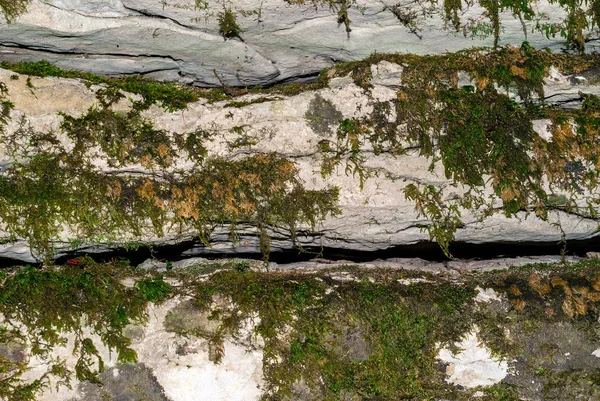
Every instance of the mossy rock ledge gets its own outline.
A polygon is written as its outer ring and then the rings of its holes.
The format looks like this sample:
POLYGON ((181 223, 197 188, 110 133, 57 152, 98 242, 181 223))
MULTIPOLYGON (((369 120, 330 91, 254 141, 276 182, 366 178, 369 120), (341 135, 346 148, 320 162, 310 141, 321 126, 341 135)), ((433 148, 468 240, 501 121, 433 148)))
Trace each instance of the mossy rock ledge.
POLYGON ((450 400, 455 401, 596 400, 600 394, 600 335, 598 328, 600 297, 600 261, 595 259, 563 264, 530 264, 506 270, 478 271, 468 263, 462 271, 435 268, 418 272, 382 264, 344 265, 315 269, 309 265, 282 272, 265 272, 261 262, 237 259, 215 261, 192 259, 173 263, 169 271, 143 270, 121 259, 102 265, 82 256, 62 266, 10 268, 0 273, 0 399, 10 401, 83 401, 128 400, 186 401, 299 400, 313 401, 364 400, 450 400))
POLYGON ((595 238, 598 233, 599 192, 598 187, 600 109, 597 55, 569 56, 534 50, 526 43, 519 47, 468 51, 440 56, 378 55, 323 71, 317 83, 258 89, 233 97, 220 90, 209 91, 137 78, 111 79, 56 68, 48 63, 4 64, 0 77, 3 113, 0 153, 0 218, 3 242, 0 256, 32 262, 56 258, 71 251, 96 252, 117 247, 157 246, 195 240, 199 243, 187 251, 188 255, 262 253, 266 258, 274 251, 325 247, 366 252, 433 240, 451 257, 451 242, 484 243, 554 242, 595 238))

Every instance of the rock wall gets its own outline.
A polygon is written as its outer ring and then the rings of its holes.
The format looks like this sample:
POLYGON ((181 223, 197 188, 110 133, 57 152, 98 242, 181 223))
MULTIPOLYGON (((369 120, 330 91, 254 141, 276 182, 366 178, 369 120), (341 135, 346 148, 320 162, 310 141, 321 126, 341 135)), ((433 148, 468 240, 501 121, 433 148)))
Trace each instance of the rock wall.
MULTIPOLYGON (((405 12, 413 17, 418 29, 407 28, 391 10, 400 3, 394 1, 364 0, 350 3, 348 11, 352 31, 348 34, 343 24, 337 22, 336 8, 331 9, 326 2, 291 4, 282 0, 249 0, 226 3, 219 1, 201 1, 198 8, 195 1, 120 0, 94 1, 33 0, 28 7, 28 12, 10 24, 0 21, 0 59, 11 61, 36 61, 45 59, 63 68, 82 70, 105 75, 145 74, 157 79, 171 80, 203 86, 220 86, 213 73, 215 68, 227 85, 244 87, 296 80, 315 75, 322 69, 339 62, 362 59, 373 53, 396 53, 437 54, 493 44, 492 36, 484 40, 457 32, 443 19, 443 4, 433 7, 425 2, 422 9, 412 9, 409 4, 405 12), (219 30, 219 15, 227 7, 234 10, 241 32, 240 36, 224 39, 219 30)), ((519 20, 508 11, 501 14, 503 28, 500 44, 519 44, 528 39, 534 46, 560 50, 564 43, 560 37, 548 39, 539 32, 533 32, 534 21, 527 21, 524 29, 519 20)), ((543 23, 558 23, 566 13, 558 5, 540 1, 533 6, 543 23)), ((461 18, 465 24, 469 21, 483 21, 484 10, 476 4, 463 4, 461 18)), ((589 37, 588 49, 593 51, 595 42, 589 37)))
MULTIPOLYGON (((293 209, 298 223, 289 219, 274 200, 254 199, 257 205, 244 206, 244 198, 257 193, 259 187, 219 206, 206 218, 211 227, 205 243, 187 253, 255 253, 265 246, 263 233, 268 236, 269 251, 288 250, 300 245, 355 250, 375 250, 433 240, 443 244, 444 237, 432 229, 449 230, 451 239, 470 243, 545 242, 595 238, 598 226, 596 215, 598 192, 594 182, 571 174, 572 163, 592 163, 594 153, 583 153, 582 135, 558 133, 556 124, 563 124, 565 113, 589 112, 588 105, 578 112, 583 100, 599 92, 593 68, 569 76, 546 66, 542 85, 546 107, 563 115, 547 118, 521 117, 533 136, 526 138, 532 148, 523 153, 518 142, 511 142, 525 158, 532 157, 527 168, 537 172, 532 163, 542 163, 548 174, 558 174, 560 182, 538 181, 543 204, 533 205, 532 195, 524 196, 526 189, 499 189, 493 170, 483 170, 482 186, 464 181, 457 175, 478 168, 476 164, 456 167, 438 159, 446 157, 434 138, 433 151, 428 157, 415 139, 405 138, 404 123, 393 108, 402 106, 403 88, 410 86, 409 67, 383 60, 370 62, 347 75, 342 66, 330 71, 324 87, 286 95, 284 90, 242 95, 226 101, 200 100, 174 112, 155 105, 136 110, 141 95, 116 93, 116 100, 108 105, 107 85, 90 85, 74 79, 28 77, 1 69, 0 80, 7 88, 7 99, 13 104, 1 154, 6 176, 18 183, 20 175, 34 174, 35 189, 49 179, 44 170, 29 171, 36 154, 55 161, 61 174, 74 176, 53 178, 62 199, 70 199, 62 207, 48 202, 51 234, 41 233, 51 243, 54 257, 67 250, 96 251, 120 244, 171 244, 198 237, 198 226, 184 225, 202 220, 202 215, 183 208, 190 194, 175 199, 168 180, 213 168, 202 164, 221 160, 241 168, 247 158, 260 162, 279 163, 280 176, 291 181, 279 188, 278 176, 261 176, 260 180, 275 180, 265 193, 277 187, 281 196, 288 196, 291 184, 312 201, 310 209, 293 209), (109 220, 89 227, 84 214, 71 224, 68 220, 95 201, 109 203, 125 194, 124 182, 108 181, 76 187, 82 169, 104 180, 119 176, 151 187, 131 189, 147 209, 127 212, 146 222, 139 227, 123 221, 111 231, 105 231, 109 220), (378 143, 368 139, 374 133, 385 132, 387 125, 401 139, 378 143), (202 159, 194 159, 185 135, 198 143, 202 159), (368 87, 357 85, 356 71, 368 71, 368 87), (127 138, 132 136, 145 143, 144 131, 154 138, 147 149, 127 138), (273 215, 263 222, 256 219, 260 203, 273 215), (407 195, 411 185, 422 190, 436 189, 431 194, 407 195), (83 194, 92 185, 105 192, 101 195, 83 194), (71 212, 64 211, 83 197, 87 200, 71 212), (554 152, 557 159, 546 160, 542 149, 554 152), (388 107, 382 121, 374 118, 382 107, 388 107), (472 206, 471 199, 479 199, 488 206, 472 206), (509 200, 519 198, 525 203, 512 205, 509 200), (565 139, 579 142, 564 148, 565 139), (236 219, 234 236, 230 225, 236 219), (468 187, 478 191, 474 198, 468 187)), ((16 199, 23 211, 3 215, 8 243, 2 245, 3 255, 34 262, 24 241, 32 242, 41 222, 36 220, 37 205, 16 199), (8 217, 15 219, 29 218, 25 231, 18 231, 8 217)), ((466 95, 475 81, 459 71, 455 85, 466 95)), ((489 136, 507 129, 506 124, 486 129, 489 136)), ((257 165, 247 173, 235 173, 256 181, 257 165)), ((112 218, 102 210, 92 208, 100 220, 112 218)), ((507 165, 511 174, 521 174, 511 163, 507 165)), ((283 203, 296 207, 300 197, 283 203)), ((229 174, 215 179, 224 185, 229 174)), ((219 200, 218 191, 212 186, 212 197, 219 200)), ((509 96, 520 101, 516 90, 509 96)), ((587 175, 597 170, 590 164, 587 175)), ((130 208, 132 201, 117 208, 130 208)), ((494 89, 495 96, 506 99, 494 89)))
POLYGON ((279 274, 259 273, 260 263, 238 259, 219 262, 198 259, 175 262, 167 273, 130 268, 122 261, 102 266, 82 257, 65 266, 42 269, 10 269, 1 283, 0 328, 4 329, 0 350, 3 372, 0 376, 0 399, 36 401, 130 399, 166 401, 216 400, 357 400, 375 397, 385 400, 420 397, 461 401, 475 398, 487 401, 508 400, 597 399, 600 389, 597 376, 600 340, 594 327, 598 314, 598 261, 589 260, 571 264, 539 264, 501 271, 492 266, 465 263, 460 271, 430 266, 427 273, 405 270, 420 261, 400 260, 373 265, 322 267, 307 265, 279 274), (79 298, 76 308, 66 302, 79 298), (101 282, 110 292, 94 287, 101 282))

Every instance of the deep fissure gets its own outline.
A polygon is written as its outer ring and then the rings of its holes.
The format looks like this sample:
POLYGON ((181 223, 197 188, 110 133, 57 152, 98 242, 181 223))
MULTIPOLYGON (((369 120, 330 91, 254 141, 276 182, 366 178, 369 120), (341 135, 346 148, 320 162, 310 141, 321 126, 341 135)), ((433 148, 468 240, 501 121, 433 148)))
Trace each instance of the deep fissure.
MULTIPOLYGON (((390 259, 416 258, 432 262, 446 262, 452 260, 445 256, 437 243, 425 241, 409 245, 396 246, 385 249, 366 251, 329 247, 322 247, 307 246, 301 251, 297 249, 279 250, 272 251, 269 257, 270 262, 281 264, 289 264, 313 260, 339 262, 362 263, 390 259)), ((190 240, 171 245, 151 246, 144 245, 134 250, 121 247, 99 252, 88 252, 81 250, 63 253, 53 261, 60 265, 74 258, 88 256, 98 262, 107 262, 114 259, 128 259, 134 266, 150 259, 173 262, 196 257, 202 257, 210 260, 241 259, 262 260, 263 256, 258 248, 255 252, 240 251, 219 252, 205 246, 199 241, 190 240)), ((453 242, 450 247, 455 260, 491 260, 499 258, 537 257, 553 255, 584 257, 590 252, 596 252, 600 247, 600 236, 584 240, 569 240, 565 242, 548 241, 544 242, 504 242, 477 244, 462 242, 453 242)), ((4 268, 24 264, 21 260, 9 258, 0 258, 0 267, 4 268)), ((41 263, 27 263, 33 265, 41 265, 41 263)))

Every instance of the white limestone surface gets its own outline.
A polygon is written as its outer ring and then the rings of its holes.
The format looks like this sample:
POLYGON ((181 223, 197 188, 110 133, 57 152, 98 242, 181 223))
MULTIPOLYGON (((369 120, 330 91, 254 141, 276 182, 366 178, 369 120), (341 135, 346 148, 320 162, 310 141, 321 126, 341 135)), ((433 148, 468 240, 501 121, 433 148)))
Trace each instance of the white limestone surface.
POLYGON ((451 384, 458 385, 468 388, 472 388, 480 386, 490 386, 499 382, 507 376, 508 372, 508 362, 504 360, 500 360, 492 356, 491 352, 485 346, 478 338, 476 329, 467 334, 460 343, 455 344, 462 350, 455 354, 451 350, 444 348, 439 351, 438 358, 447 364, 447 382, 451 384))

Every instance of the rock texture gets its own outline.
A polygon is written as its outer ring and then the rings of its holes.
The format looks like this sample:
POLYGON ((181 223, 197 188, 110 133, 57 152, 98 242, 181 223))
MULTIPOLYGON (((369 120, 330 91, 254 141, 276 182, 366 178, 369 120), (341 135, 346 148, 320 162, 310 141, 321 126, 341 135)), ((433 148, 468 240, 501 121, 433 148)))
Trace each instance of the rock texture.
MULTIPOLYGON (((263 384, 262 365, 263 354, 260 344, 254 341, 250 331, 246 333, 248 339, 240 340, 228 339, 223 343, 224 357, 220 364, 214 364, 210 359, 208 342, 198 338, 175 335, 168 324, 170 316, 179 313, 177 307, 183 300, 174 299, 160 306, 151 306, 148 311, 149 320, 145 325, 129 327, 126 331, 127 337, 131 339, 131 347, 138 353, 139 364, 122 364, 117 362, 116 355, 103 346, 98 336, 90 335, 99 348, 100 354, 106 364, 106 369, 101 376, 103 387, 86 381, 77 383, 70 389, 64 386, 49 389, 36 400, 42 401, 65 401, 102 400, 112 397, 116 399, 138 399, 162 401, 215 400, 223 401, 244 400, 259 400, 263 384)), ((72 370, 78 359, 69 351, 74 347, 75 336, 68 334, 65 347, 56 347, 52 357, 65 359, 68 367, 72 370)), ((34 380, 46 371, 48 358, 31 358, 28 362, 30 368, 22 377, 24 381, 34 380)))
MULTIPOLYGON (((463 190, 458 186, 452 189, 440 163, 431 169, 431 161, 419 155, 419 149, 408 147, 405 155, 374 154, 367 143, 362 149, 368 156, 364 165, 376 175, 366 180, 362 189, 359 177, 339 166, 326 179, 321 176, 322 157, 319 151, 320 140, 335 138, 335 129, 343 118, 359 118, 372 112, 374 102, 385 102, 396 97, 395 90, 400 84, 400 66, 386 61, 373 66, 373 88, 368 91, 356 85, 349 77, 332 79, 327 88, 301 93, 295 96, 269 95, 259 103, 229 108, 229 101, 210 103, 204 100, 191 104, 183 111, 169 112, 154 106, 141 114, 156 128, 172 133, 202 131, 211 133, 211 140, 205 143, 209 156, 219 156, 231 160, 249 155, 272 152, 293 161, 304 184, 309 189, 322 189, 332 184, 340 188, 339 204, 342 215, 329 217, 315 228, 317 233, 298 237, 303 245, 362 251, 380 250, 395 246, 413 244, 431 239, 421 228, 428 220, 416 213, 414 203, 406 199, 403 190, 410 183, 446 188, 446 200, 463 190)), ((66 146, 71 146, 59 127, 62 119, 58 111, 77 117, 99 103, 95 95, 100 86, 89 87, 80 81, 69 79, 25 77, 0 69, 0 79, 7 87, 10 101, 15 105, 7 132, 15 132, 24 122, 35 132, 54 132, 66 146)), ((561 240, 589 239, 597 236, 598 222, 594 217, 557 209, 549 213, 547 220, 542 220, 531 213, 519 212, 516 218, 506 218, 499 212, 482 221, 465 211, 460 218, 465 223, 456 232, 456 240, 471 243, 557 242, 561 240)), ((217 227, 211 237, 211 248, 201 245, 188 250, 185 255, 257 252, 259 243, 255 227, 240 225, 237 229, 240 241, 232 243, 229 227, 217 227)), ((581 102, 579 91, 591 94, 600 94, 600 86, 589 85, 585 77, 563 75, 555 70, 544 80, 548 103, 560 98, 560 103, 576 106, 581 102)), ((35 261, 23 239, 1 245, 1 256, 28 261, 35 261)), ((157 245, 172 244, 191 238, 192 234, 167 231, 163 237, 148 235, 133 240, 157 245)), ((148 170, 138 163, 121 169, 108 166, 106 160, 101 156, 93 159, 99 169, 111 174, 149 174, 148 170)), ((271 251, 294 249, 294 243, 287 231, 271 230, 271 251)), ((58 237, 57 254, 72 248, 73 235, 66 231, 58 237)), ((91 253, 106 250, 106 244, 78 244, 75 249, 91 253)), ((191 162, 179 157, 172 165, 171 170, 190 168, 191 162)), ((535 121, 534 127, 542 137, 548 136, 547 122, 535 121)), ((3 164, 10 165, 13 161, 6 148, 2 148, 0 155, 3 164)), ((131 101, 125 99, 115 106, 115 110, 128 110, 131 101)), ((251 101, 259 95, 244 95, 235 101, 251 101)))
POLYGON ((440 360, 447 364, 446 373, 448 377, 447 381, 452 384, 472 388, 480 386, 489 386, 498 383, 504 379, 508 372, 508 362, 493 357, 490 351, 483 346, 477 336, 477 332, 473 332, 467 334, 461 343, 455 345, 462 351, 455 353, 447 349, 441 349, 439 355, 440 360))
MULTIPOLYGON (((58 0, 33 0, 25 14, 9 25, 0 20, 0 59, 11 61, 34 61, 45 59, 67 69, 78 69, 106 75, 144 74, 158 79, 173 80, 203 86, 220 86, 212 71, 217 70, 227 85, 238 86, 262 85, 291 80, 302 80, 337 62, 361 59, 374 52, 398 52, 428 54, 451 52, 474 46, 490 46, 493 38, 483 40, 466 37, 449 27, 439 15, 444 12, 442 3, 433 14, 422 16, 417 12, 420 31, 413 32, 401 24, 390 9, 399 2, 388 0, 361 0, 351 5, 348 13, 352 30, 348 36, 344 26, 336 23, 337 15, 326 6, 314 7, 311 2, 301 5, 293 5, 281 0, 252 0, 236 1, 226 6, 233 8, 242 31, 241 36, 226 40, 219 34, 218 15, 224 8, 224 2, 213 0, 199 2, 203 9, 195 9, 195 1, 120 0, 70 1, 58 0)), ((562 38, 548 39, 539 33, 531 33, 532 23, 528 23, 526 38, 519 20, 506 13, 501 16, 503 23, 502 44, 519 44, 527 39, 535 46, 561 50, 562 38)), ((550 24, 565 13, 541 0, 534 8, 548 16, 550 24)), ((484 11, 475 6, 464 10, 463 20, 479 18, 484 11)), ((589 50, 594 50, 594 41, 587 45, 589 50)))
MULTIPOLYGON (((18 370, 13 388, 41 379, 43 384, 35 393, 35 401, 99 401, 109 399, 164 401, 223 401, 271 399, 318 401, 326 397, 333 400, 357 400, 383 392, 384 400, 419 394, 434 399, 499 401, 507 398, 534 400, 596 400, 600 392, 597 375, 599 338, 596 328, 600 283, 596 261, 589 260, 569 265, 533 265, 501 271, 448 275, 444 272, 410 272, 410 261, 397 261, 391 270, 386 262, 327 270, 311 265, 297 266, 297 270, 273 274, 256 272, 254 261, 230 260, 225 263, 197 260, 181 261, 168 273, 123 273, 126 266, 119 266, 120 281, 108 283, 122 296, 135 297, 142 281, 165 280, 172 285, 158 303, 144 303, 137 319, 123 298, 106 299, 98 288, 68 288, 70 295, 107 302, 106 309, 75 313, 72 306, 60 303, 50 308, 38 302, 56 297, 42 287, 13 292, 10 299, 32 301, 26 307, 8 303, 1 304, 0 326, 16 340, 0 345, 0 356, 11 372, 18 370), (71 321, 81 318, 69 331, 52 328, 38 330, 34 323, 17 320, 22 312, 71 321), (94 347, 86 363, 98 376, 95 382, 73 375, 84 356, 83 339, 94 347), (111 308, 120 307, 120 319, 99 328, 91 318, 106 319, 111 308), (131 347, 137 356, 127 364, 120 361, 115 346, 131 347), (64 384, 65 372, 70 372, 70 388, 64 384), (51 345, 39 340, 52 335, 51 345), (50 372, 57 362, 63 369, 50 372)), ((44 272, 13 269, 2 285, 12 285, 30 275, 65 280, 67 276, 93 277, 95 265, 86 271, 79 266, 48 267, 44 272)))

